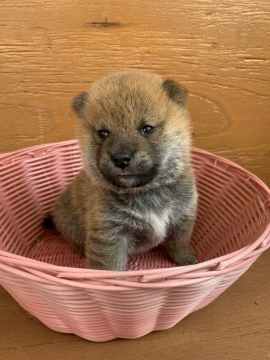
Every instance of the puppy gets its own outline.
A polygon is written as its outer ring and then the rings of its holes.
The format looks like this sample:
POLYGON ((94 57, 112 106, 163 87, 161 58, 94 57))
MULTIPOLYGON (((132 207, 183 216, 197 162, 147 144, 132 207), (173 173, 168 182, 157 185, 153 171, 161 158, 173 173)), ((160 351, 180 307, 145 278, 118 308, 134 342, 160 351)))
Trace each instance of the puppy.
POLYGON ((88 92, 81 93, 74 100, 72 106, 78 118, 77 132, 84 168, 57 200, 50 216, 57 229, 76 250, 86 258, 88 268, 120 271, 126 269, 128 258, 138 253, 145 252, 163 243, 167 254, 172 261, 179 265, 193 264, 197 262, 196 256, 189 246, 196 213, 197 195, 193 173, 190 162, 190 135, 189 120, 185 105, 187 91, 173 80, 163 80, 160 76, 147 72, 134 70, 121 72, 108 76, 93 84, 88 92))

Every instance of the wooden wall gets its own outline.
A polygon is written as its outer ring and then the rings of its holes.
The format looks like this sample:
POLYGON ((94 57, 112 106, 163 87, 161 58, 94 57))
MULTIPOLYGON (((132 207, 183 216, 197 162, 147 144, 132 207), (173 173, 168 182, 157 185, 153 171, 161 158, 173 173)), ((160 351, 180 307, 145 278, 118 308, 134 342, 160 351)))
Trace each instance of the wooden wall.
POLYGON ((195 145, 233 160, 256 174, 270 184, 270 126, 269 47, 270 31, 269 18, 270 4, 268 0, 90 0, 1 0, 0 15, 0 151, 4 152, 37 144, 74 138, 75 118, 70 110, 70 101, 77 92, 87 89, 89 84, 104 75, 123 68, 134 68, 151 69, 165 76, 172 77, 186 85, 191 93, 188 104, 193 120, 195 145))

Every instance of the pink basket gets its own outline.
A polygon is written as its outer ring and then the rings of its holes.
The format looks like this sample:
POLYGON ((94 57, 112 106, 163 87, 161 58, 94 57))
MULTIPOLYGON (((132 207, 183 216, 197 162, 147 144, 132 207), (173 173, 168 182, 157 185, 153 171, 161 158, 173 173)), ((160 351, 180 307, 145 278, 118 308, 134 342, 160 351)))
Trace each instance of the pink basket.
POLYGON ((198 149, 193 149, 193 164, 196 174, 199 197, 198 217, 192 239, 192 245, 198 255, 201 262, 196 265, 178 267, 171 263, 159 248, 131 259, 126 272, 113 272, 83 269, 84 260, 74 253, 57 233, 43 230, 41 224, 43 217, 51 208, 56 197, 81 168, 81 160, 76 140, 38 146, 0 156, 0 283, 14 298, 21 306, 53 330, 61 332, 74 333, 86 339, 97 341, 104 341, 119 337, 124 338, 136 338, 155 330, 167 329, 173 326, 190 313, 209 304, 245 272, 259 256, 264 251, 270 246, 270 228, 269 224, 270 202, 270 192, 266 185, 256 177, 233 163, 198 149))

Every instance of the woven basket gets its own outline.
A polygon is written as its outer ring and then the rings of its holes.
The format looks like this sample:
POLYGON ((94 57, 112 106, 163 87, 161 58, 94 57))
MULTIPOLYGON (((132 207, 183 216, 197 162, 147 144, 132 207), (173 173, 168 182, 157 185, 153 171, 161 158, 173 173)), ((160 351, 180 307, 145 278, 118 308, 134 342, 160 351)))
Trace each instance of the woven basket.
POLYGON ((270 191, 259 179, 233 163, 198 149, 193 149, 193 164, 196 174, 199 197, 198 215, 192 239, 192 245, 200 260, 199 264, 179 268, 169 261, 160 248, 131 259, 126 272, 114 272, 83 269, 84 260, 71 250, 64 240, 55 232, 42 229, 41 224, 43 217, 51 208, 56 197, 72 179, 82 166, 76 141, 69 141, 59 143, 38 146, 0 156, 0 283, 14 298, 21 306, 53 330, 61 332, 74 333, 86 339, 97 341, 104 341, 119 337, 124 338, 136 338, 155 330, 170 328, 190 313, 207 305, 241 276, 270 244, 269 214, 270 210, 270 191))

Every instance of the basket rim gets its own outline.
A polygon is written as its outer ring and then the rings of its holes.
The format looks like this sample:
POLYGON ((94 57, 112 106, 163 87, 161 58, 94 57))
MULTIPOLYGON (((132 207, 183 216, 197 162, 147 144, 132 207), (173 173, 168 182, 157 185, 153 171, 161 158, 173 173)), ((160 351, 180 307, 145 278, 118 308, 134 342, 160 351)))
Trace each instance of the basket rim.
MULTIPOLYGON (((158 285, 157 281, 161 280, 164 285, 164 280, 175 278, 175 276, 181 276, 189 274, 194 274, 193 280, 197 279, 199 274, 199 279, 208 278, 214 276, 213 271, 222 274, 224 270, 232 268, 237 269, 242 266, 241 264, 252 257, 257 257, 264 251, 270 248, 270 221, 262 234, 258 237, 256 241, 238 250, 194 265, 180 266, 158 269, 123 271, 115 271, 99 270, 61 266, 56 265, 28 258, 20 255, 16 255, 6 251, 0 250, 0 263, 9 267, 13 264, 18 266, 22 270, 24 269, 32 273, 36 269, 38 274, 41 270, 47 271, 46 275, 55 277, 63 282, 68 281, 77 280, 76 287, 82 285, 78 280, 87 279, 96 281, 106 279, 116 279, 102 287, 113 287, 110 285, 118 285, 123 286, 123 279, 116 280, 120 277, 129 278, 139 277, 138 284, 142 285, 154 281, 153 285, 158 285)), ((48 153, 53 148, 78 145, 77 140, 66 140, 64 141, 49 143, 28 147, 14 151, 0 154, 0 167, 19 161, 26 157, 35 158, 48 153)), ((203 154, 212 159, 228 165, 245 173, 262 188, 266 191, 270 198, 270 190, 266 184, 255 175, 234 162, 220 156, 198 148, 192 147, 192 154, 203 154)))
MULTIPOLYGON (((26 155, 31 158, 36 158, 37 156, 44 156, 44 152, 46 150, 45 154, 48 154, 50 151, 50 149, 54 149, 59 147, 70 146, 78 145, 78 142, 76 139, 66 140, 58 142, 51 142, 27 147, 13 151, 0 153, 0 166, 8 165, 12 159, 12 163, 21 160, 20 155, 26 155), (43 150, 43 153, 40 154, 34 154, 34 152, 38 152, 43 150)), ((252 178, 256 182, 266 190, 270 197, 270 188, 257 176, 248 170, 236 163, 230 160, 219 155, 215 154, 203 149, 192 146, 191 148, 191 152, 193 155, 197 153, 206 155, 208 157, 216 160, 240 170, 244 172, 252 178)))

